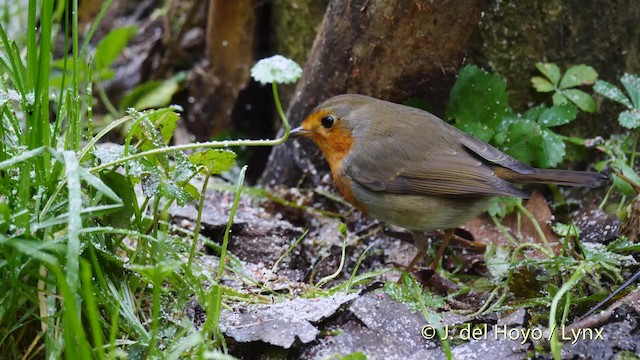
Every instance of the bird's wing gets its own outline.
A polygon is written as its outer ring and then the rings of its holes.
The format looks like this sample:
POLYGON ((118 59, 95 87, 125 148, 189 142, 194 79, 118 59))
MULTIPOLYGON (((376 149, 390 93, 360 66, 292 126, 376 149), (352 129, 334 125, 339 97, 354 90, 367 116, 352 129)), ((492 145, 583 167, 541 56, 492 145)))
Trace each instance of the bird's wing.
POLYGON ((499 166, 523 174, 533 173, 534 169, 505 154, 492 146, 466 134, 431 114, 418 110, 389 106, 378 108, 374 111, 396 121, 377 124, 386 127, 374 132, 362 133, 360 150, 351 152, 346 171, 352 180, 373 191, 402 194, 452 196, 503 195, 528 197, 527 193, 515 187, 509 182, 495 175, 493 168, 499 166), (384 110, 392 113, 384 114, 384 110), (397 117, 401 113, 405 116, 397 117))
POLYGON ((515 159, 492 146, 480 140, 466 134, 456 129, 455 129, 462 145, 474 154, 487 161, 493 164, 501 166, 521 174, 530 174, 535 172, 534 168, 531 167, 515 159))
POLYGON ((492 168, 480 161, 470 156, 443 155, 398 170, 394 172, 390 171, 388 167, 381 166, 377 167, 360 167, 349 174, 352 179, 372 191, 399 194, 449 196, 504 195, 522 197, 528 197, 527 193, 515 187, 511 183, 496 176, 492 168))

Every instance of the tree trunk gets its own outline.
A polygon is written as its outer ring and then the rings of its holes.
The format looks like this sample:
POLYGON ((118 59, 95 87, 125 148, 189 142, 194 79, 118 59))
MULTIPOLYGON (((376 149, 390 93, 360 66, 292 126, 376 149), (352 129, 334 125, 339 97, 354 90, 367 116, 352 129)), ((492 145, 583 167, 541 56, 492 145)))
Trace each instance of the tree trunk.
MULTIPOLYGON (((294 126, 299 124, 310 111, 323 100, 342 93, 359 93, 397 102, 403 102, 412 98, 426 99, 436 114, 442 113, 450 89, 455 79, 456 71, 461 64, 471 35, 479 20, 481 12, 485 4, 485 0, 445 0, 436 2, 412 0, 332 0, 330 2, 287 113, 294 126)), ((304 171, 308 174, 312 185, 318 185, 328 169, 318 150, 308 141, 291 140, 273 150, 262 179, 262 184, 269 186, 294 186, 304 171)))

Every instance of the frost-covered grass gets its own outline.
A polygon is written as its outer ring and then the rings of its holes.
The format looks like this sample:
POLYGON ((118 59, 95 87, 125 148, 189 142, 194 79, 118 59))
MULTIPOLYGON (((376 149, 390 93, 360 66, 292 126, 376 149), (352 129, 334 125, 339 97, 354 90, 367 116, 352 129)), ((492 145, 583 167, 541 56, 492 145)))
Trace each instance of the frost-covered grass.
MULTIPOLYGON (((117 54, 89 50, 88 39, 80 46, 76 0, 68 3, 71 8, 64 11, 65 2, 32 0, 24 11, 27 33, 23 38, 11 38, 7 33, 16 33, 12 26, 22 15, 4 13, 1 18, 15 21, 0 23, 0 68, 3 74, 0 90, 0 260, 0 352, 3 358, 56 358, 84 359, 131 358, 200 357, 216 355, 210 351, 226 346, 216 324, 228 288, 220 285, 221 272, 228 266, 224 243, 220 252, 220 271, 211 273, 209 265, 197 261, 197 244, 212 241, 166 222, 168 205, 201 200, 209 177, 227 170, 234 164, 235 154, 227 150, 215 149, 229 144, 209 143, 196 147, 209 149, 188 156, 179 149, 167 146, 179 117, 175 106, 142 112, 131 109, 128 115, 94 131, 92 94, 95 64, 100 62, 104 74, 117 54), (131 126, 123 145, 108 150, 97 146, 99 139, 124 125, 131 126), (209 320, 197 329, 183 310, 194 299, 203 306, 209 320), (63 37, 72 51, 65 59, 52 59, 52 39, 63 37), (206 184, 197 189, 194 184, 206 184)), ((4 11, 15 11, 14 7, 3 7, 4 11)), ((121 44, 108 44, 121 50, 121 44)), ((238 182, 242 186, 243 168, 238 182)))

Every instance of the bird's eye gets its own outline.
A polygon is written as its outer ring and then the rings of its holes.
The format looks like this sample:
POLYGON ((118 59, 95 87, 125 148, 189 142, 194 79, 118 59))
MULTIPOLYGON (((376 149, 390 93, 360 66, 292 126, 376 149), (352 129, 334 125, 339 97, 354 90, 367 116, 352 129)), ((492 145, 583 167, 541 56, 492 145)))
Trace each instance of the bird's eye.
POLYGON ((324 128, 328 129, 332 127, 335 121, 335 118, 332 116, 326 116, 321 119, 321 124, 324 128))

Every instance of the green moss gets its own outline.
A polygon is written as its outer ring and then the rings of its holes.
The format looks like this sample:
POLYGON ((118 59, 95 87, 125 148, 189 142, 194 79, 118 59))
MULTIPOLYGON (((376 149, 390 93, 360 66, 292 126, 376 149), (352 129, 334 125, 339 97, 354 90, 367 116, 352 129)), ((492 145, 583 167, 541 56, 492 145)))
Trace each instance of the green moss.
MULTIPOLYGON (((613 1, 607 0, 594 0, 587 3, 581 0, 534 0, 530 1, 502 0, 493 0, 483 17, 469 52, 469 61, 487 69, 500 73, 507 81, 510 92, 510 104, 518 111, 526 110, 532 102, 550 101, 546 94, 537 94, 530 84, 530 77, 536 73, 534 64, 541 61, 557 63, 564 71, 571 64, 587 64, 593 66, 604 80, 615 81, 623 72, 640 73, 640 61, 638 45, 640 41, 640 27, 636 26, 640 13, 640 2, 629 0, 613 1)), ((572 125, 572 133, 595 135, 614 128, 614 121, 609 124, 596 121, 595 117, 582 114, 584 120, 578 128, 572 125)), ((605 102, 603 111, 617 113, 612 105, 605 102)))
POLYGON ((274 0, 274 33, 276 41, 278 53, 282 54, 294 60, 302 65, 306 62, 308 52, 311 48, 325 11, 328 4, 328 0, 274 0))

